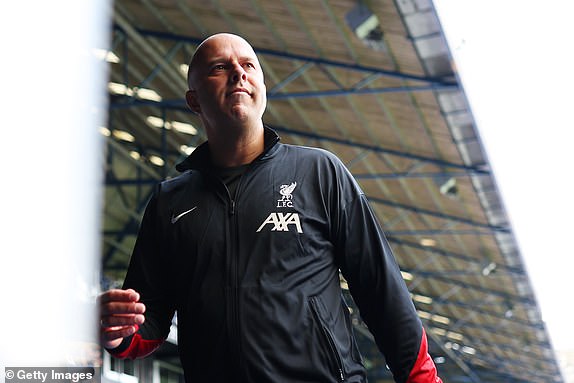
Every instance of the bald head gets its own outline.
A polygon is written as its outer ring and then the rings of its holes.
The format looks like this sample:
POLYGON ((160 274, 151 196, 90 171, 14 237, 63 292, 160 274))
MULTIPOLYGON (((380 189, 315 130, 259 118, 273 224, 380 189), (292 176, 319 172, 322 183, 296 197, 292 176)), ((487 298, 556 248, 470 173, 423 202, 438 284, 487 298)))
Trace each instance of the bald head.
POLYGON ((189 89, 195 89, 196 83, 196 76, 202 65, 209 62, 215 58, 210 56, 213 48, 222 45, 231 45, 241 47, 252 54, 254 59, 259 63, 255 52, 250 44, 243 38, 237 35, 229 33, 220 33, 209 36, 199 44, 194 53, 190 62, 187 75, 187 80, 189 89))
POLYGON ((190 63, 188 74, 188 81, 189 89, 186 93, 186 100, 191 109, 201 117, 206 128, 210 140, 230 126, 242 127, 237 131, 250 131, 244 127, 249 125, 258 132, 262 125, 262 118, 266 105, 266 90, 262 69, 253 48, 246 40, 237 35, 226 33, 220 33, 207 38, 198 46, 190 63))

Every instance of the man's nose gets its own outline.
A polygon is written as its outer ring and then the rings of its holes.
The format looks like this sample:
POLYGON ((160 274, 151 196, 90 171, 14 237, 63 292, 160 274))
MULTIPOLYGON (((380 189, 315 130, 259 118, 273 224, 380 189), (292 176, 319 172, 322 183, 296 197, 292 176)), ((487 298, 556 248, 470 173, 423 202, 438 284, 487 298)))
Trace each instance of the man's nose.
POLYGON ((236 63, 233 67, 232 72, 230 78, 233 83, 241 81, 246 81, 247 77, 247 73, 246 72, 242 66, 236 63))

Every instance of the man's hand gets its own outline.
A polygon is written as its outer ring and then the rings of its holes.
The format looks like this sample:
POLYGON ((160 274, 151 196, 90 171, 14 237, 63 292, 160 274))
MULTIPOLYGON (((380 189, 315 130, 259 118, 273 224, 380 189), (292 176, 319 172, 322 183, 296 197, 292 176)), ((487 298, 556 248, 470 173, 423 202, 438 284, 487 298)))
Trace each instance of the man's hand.
POLYGON ((119 346, 124 337, 134 334, 137 329, 136 325, 144 324, 145 318, 143 314, 145 311, 145 304, 138 302, 141 295, 132 289, 125 290, 117 289, 112 289, 101 294, 99 298, 100 304, 100 335, 102 344, 105 348, 112 349, 119 346))

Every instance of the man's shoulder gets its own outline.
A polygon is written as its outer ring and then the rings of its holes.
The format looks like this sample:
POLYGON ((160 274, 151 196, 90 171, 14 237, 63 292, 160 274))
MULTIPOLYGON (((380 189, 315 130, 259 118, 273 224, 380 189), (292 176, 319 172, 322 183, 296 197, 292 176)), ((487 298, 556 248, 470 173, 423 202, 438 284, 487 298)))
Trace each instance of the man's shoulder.
POLYGON ((333 153, 323 148, 307 146, 302 145, 282 144, 288 154, 294 154, 305 159, 325 160, 330 161, 340 162, 340 159, 333 153))
POLYGON ((191 170, 187 170, 182 173, 174 177, 166 179, 160 182, 160 192, 165 193, 171 192, 183 187, 191 181, 199 172, 191 170))
POLYGON ((349 191, 361 191, 359 187, 348 168, 338 156, 328 150, 322 148, 298 145, 283 144, 286 155, 282 164, 287 163, 300 171, 307 173, 315 171, 314 175, 318 181, 329 185, 333 185, 349 191))

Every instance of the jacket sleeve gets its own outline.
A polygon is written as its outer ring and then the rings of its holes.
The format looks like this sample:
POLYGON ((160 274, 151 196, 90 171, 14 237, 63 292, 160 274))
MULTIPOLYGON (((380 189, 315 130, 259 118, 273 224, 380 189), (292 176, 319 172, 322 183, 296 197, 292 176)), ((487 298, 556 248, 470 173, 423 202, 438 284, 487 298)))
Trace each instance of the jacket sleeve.
POLYGON ((156 192, 149 201, 142 221, 123 287, 125 289, 132 288, 140 294, 140 301, 146 305, 145 321, 132 336, 126 337, 118 347, 108 351, 117 358, 128 358, 132 359, 145 357, 157 349, 168 336, 174 311, 172 300, 169 293, 167 280, 170 276, 168 261, 169 258, 165 256, 162 241, 161 217, 158 213, 158 193, 156 192))
POLYGON ((441 382, 437 375, 435 364, 427 352, 427 338, 395 258, 382 230, 365 196, 350 174, 346 173, 339 181, 339 198, 335 238, 338 264, 349 286, 350 292, 358 307, 362 318, 374 336, 377 346, 385 356, 386 362, 397 382, 420 383, 432 383, 441 382))

